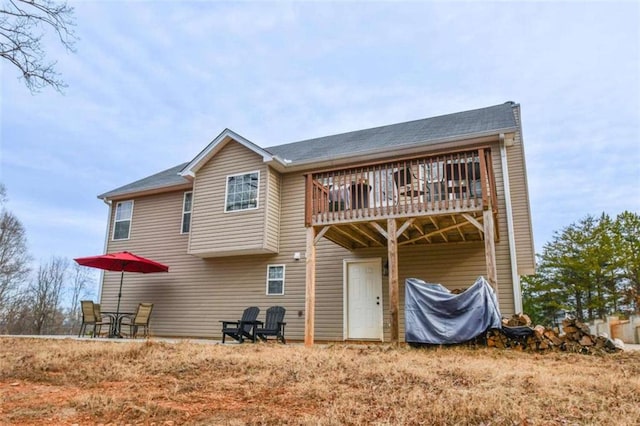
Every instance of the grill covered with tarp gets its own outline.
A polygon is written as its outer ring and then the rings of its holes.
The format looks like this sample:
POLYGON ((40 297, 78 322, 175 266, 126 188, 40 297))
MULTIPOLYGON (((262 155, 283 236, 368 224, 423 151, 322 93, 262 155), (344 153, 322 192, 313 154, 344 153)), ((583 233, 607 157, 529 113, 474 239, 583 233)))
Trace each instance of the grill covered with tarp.
POLYGON ((479 277, 473 285, 460 294, 454 294, 440 284, 429 283, 416 278, 407 278, 405 282, 405 339, 406 343, 431 344, 453 344, 465 342, 475 338, 492 328, 501 328, 501 318, 495 293, 484 277, 479 277))

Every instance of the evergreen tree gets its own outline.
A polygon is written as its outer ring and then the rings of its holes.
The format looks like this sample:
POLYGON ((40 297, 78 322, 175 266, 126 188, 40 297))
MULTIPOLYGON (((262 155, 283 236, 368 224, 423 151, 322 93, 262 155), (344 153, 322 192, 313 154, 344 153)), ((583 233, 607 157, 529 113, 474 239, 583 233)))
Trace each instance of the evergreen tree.
POLYGON ((640 217, 635 213, 624 212, 612 220, 605 212, 599 217, 589 216, 555 233, 551 241, 544 246, 542 254, 538 255, 539 261, 536 275, 523 278, 523 294, 525 310, 537 323, 551 325, 559 312, 564 310, 585 321, 601 318, 614 313, 624 315, 639 311, 640 303, 640 217))

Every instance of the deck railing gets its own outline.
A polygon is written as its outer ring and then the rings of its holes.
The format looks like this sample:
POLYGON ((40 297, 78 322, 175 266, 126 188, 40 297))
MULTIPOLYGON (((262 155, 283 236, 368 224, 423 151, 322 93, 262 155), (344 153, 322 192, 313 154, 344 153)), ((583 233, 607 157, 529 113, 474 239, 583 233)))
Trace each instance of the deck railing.
POLYGON ((312 173, 306 176, 306 202, 305 221, 307 226, 365 220, 375 218, 383 218, 481 210, 495 204, 495 183, 491 160, 491 152, 487 147, 475 150, 396 160, 390 162, 369 164, 356 167, 312 173))

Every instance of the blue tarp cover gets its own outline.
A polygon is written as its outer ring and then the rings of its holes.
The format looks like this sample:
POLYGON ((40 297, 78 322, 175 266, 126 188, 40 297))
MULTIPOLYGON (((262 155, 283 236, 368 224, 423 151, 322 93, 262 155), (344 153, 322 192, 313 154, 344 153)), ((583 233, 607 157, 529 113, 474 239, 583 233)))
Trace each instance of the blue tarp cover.
POLYGON ((405 341, 409 343, 448 344, 461 343, 472 339, 482 334, 490 328, 501 328, 501 318, 495 293, 484 277, 479 277, 473 285, 460 294, 453 294, 446 288, 440 284, 431 284, 416 278, 408 278, 405 282, 405 341))

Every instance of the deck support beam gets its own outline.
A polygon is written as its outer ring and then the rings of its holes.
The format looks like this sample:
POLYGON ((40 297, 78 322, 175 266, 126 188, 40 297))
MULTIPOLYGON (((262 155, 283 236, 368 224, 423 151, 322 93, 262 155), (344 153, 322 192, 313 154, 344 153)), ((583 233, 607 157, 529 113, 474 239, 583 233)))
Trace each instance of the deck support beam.
POLYGON ((305 336, 304 338, 305 346, 312 346, 314 343, 315 319, 315 300, 316 274, 316 248, 315 243, 316 231, 314 227, 311 226, 307 228, 306 243, 306 280, 305 303, 305 336))
POLYGON ((371 222, 371 226, 372 226, 386 239, 390 238, 389 237, 387 232, 389 231, 383 229, 379 224, 375 222, 371 222))
POLYGON ((324 226, 317 234, 314 239, 313 244, 315 245, 324 235, 331 227, 329 226, 324 226))
POLYGON ((398 238, 405 232, 407 228, 411 226, 415 220, 415 218, 410 218, 406 221, 405 221, 403 225, 397 230, 396 237, 398 238))
POLYGON ((495 235, 493 213, 491 209, 488 209, 483 211, 483 222, 484 234, 485 252, 487 272, 487 280, 494 289, 497 297, 498 293, 496 260, 495 249, 495 235))
POLYGON ((397 225, 395 219, 388 219, 387 223, 388 247, 388 262, 389 266, 388 270, 389 280, 389 297, 391 324, 391 328, 390 332, 391 336, 391 342, 397 344, 399 341, 399 294, 398 261, 397 225))

